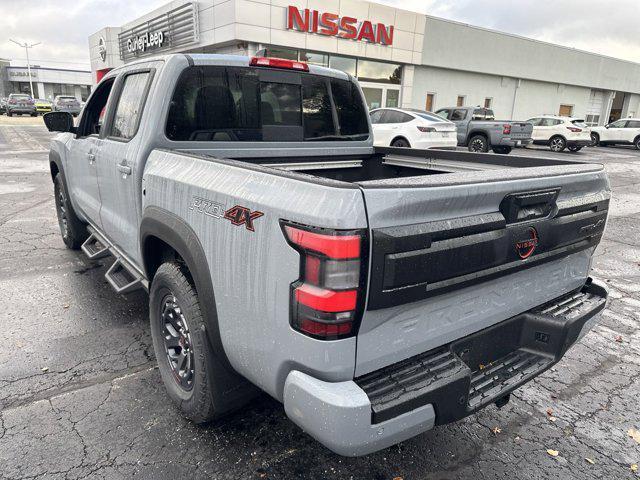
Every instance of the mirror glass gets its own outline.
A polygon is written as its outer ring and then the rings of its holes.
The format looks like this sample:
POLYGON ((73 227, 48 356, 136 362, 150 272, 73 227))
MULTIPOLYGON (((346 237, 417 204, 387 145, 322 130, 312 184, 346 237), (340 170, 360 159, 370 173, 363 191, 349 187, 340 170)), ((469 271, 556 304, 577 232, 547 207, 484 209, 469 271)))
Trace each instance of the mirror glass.
POLYGON ((69 132, 73 131, 73 117, 71 113, 67 112, 60 112, 52 112, 46 113, 43 117, 44 122, 48 130, 54 132, 69 132))

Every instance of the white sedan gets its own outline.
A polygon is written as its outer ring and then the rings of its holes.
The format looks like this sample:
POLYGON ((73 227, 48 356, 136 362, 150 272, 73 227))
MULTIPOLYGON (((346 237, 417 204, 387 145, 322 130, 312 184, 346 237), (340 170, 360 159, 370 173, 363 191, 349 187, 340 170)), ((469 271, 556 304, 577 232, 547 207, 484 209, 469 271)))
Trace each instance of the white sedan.
POLYGON ((374 137, 374 145, 423 149, 437 148, 444 149, 455 149, 457 145, 457 137, 455 124, 430 112, 414 109, 381 108, 370 111, 370 114, 374 137))
POLYGON ((619 144, 634 145, 636 149, 640 149, 640 119, 636 118, 628 118, 615 121, 605 126, 591 128, 591 136, 594 145, 599 145, 603 146, 619 144))

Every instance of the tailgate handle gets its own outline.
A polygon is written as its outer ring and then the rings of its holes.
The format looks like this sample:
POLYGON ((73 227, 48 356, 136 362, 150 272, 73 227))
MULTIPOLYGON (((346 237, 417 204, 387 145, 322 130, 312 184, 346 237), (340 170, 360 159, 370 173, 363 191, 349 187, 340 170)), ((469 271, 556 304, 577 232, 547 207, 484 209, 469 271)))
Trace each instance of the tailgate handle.
POLYGON ((515 193, 505 196, 500 205, 500 211, 505 218, 507 224, 548 217, 556 208, 556 202, 560 189, 554 189, 515 193))

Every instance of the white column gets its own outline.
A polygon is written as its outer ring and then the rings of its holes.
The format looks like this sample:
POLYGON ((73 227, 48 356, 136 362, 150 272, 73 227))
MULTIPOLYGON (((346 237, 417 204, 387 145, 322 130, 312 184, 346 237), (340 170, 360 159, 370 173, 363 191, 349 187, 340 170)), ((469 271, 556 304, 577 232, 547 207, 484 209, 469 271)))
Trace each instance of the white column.
POLYGON ((83 101, 82 100, 81 95, 81 87, 78 85, 74 85, 74 95, 79 102, 83 101))
POLYGON ((36 92, 33 92, 36 94, 36 98, 45 99, 45 92, 44 83, 42 82, 38 82, 36 92))

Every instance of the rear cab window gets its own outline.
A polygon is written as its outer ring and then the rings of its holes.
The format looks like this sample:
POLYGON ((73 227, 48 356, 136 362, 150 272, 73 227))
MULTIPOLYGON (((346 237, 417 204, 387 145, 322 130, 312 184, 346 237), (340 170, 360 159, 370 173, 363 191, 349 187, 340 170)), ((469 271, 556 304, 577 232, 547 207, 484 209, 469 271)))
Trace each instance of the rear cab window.
POLYGON ((167 138, 173 141, 312 141, 335 140, 366 140, 369 135, 367 115, 360 92, 353 82, 306 73, 285 71, 280 82, 277 71, 248 67, 194 66, 186 69, 179 78, 170 104, 165 131, 167 138))

